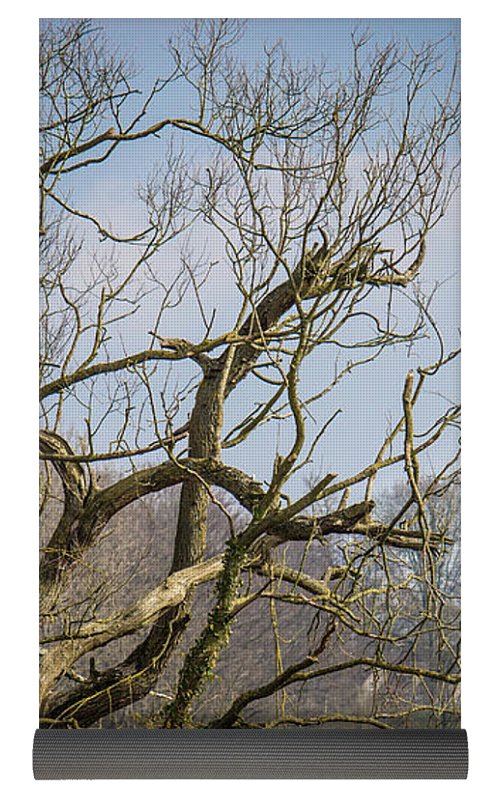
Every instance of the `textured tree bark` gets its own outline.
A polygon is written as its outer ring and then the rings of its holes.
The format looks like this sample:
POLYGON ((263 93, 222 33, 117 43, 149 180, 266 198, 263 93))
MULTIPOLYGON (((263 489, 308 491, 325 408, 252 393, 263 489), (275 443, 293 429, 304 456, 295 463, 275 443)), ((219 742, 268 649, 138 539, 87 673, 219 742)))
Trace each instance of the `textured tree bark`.
MULTIPOLYGON (((66 719, 68 714, 82 727, 90 725, 108 713, 143 698, 155 684, 188 624, 191 616, 192 594, 188 592, 183 601, 165 609, 155 622, 147 638, 138 645, 121 666, 102 673, 96 683, 78 687, 60 704, 52 704, 42 712, 53 719, 66 719)), ((114 513, 140 496, 183 481, 171 574, 192 566, 202 560, 206 544, 206 531, 209 494, 207 484, 218 480, 211 471, 199 471, 202 482, 179 471, 175 464, 167 463, 130 476, 94 496, 84 512, 79 529, 82 550, 92 542, 114 513)), ((214 462, 213 472, 223 473, 226 468, 218 466, 224 400, 247 375, 262 353, 262 348, 250 342, 229 347, 205 369, 205 375, 198 389, 189 424, 189 458, 214 462)), ((333 287, 328 281, 329 271, 335 280, 335 288, 353 286, 346 271, 339 277, 339 263, 331 264, 331 256, 326 245, 316 254, 317 264, 316 270, 299 263, 292 276, 265 296, 243 324, 239 336, 260 339, 293 306, 299 296, 310 297, 321 289, 326 292, 333 287), (322 274, 321 286, 317 282, 318 268, 322 274)), ((310 523, 299 518, 287 525, 288 539, 307 539, 311 531, 310 523)), ((367 507, 351 506, 347 531, 368 514, 372 506, 367 507)), ((57 571, 58 584, 47 586, 47 604, 53 604, 61 586, 61 572, 57 571)), ((256 490, 254 486, 241 500, 249 510, 256 506, 256 490)), ((64 570, 77 552, 75 547, 72 557, 64 553, 59 557, 64 570)), ((330 532, 341 528, 343 523, 335 520, 330 526, 330 532)), ((271 545, 278 545, 286 538, 277 538, 271 545)), ((72 543, 71 531, 66 538, 72 543)))

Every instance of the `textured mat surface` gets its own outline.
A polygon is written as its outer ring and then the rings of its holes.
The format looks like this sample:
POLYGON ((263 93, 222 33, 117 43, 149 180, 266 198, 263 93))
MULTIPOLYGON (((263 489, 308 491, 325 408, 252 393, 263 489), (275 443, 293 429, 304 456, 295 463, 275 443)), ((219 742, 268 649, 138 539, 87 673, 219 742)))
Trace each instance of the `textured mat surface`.
POLYGON ((468 766, 467 735, 463 730, 413 730, 391 731, 323 730, 300 730, 80 730, 37 730, 34 742, 34 774, 36 779, 119 778, 309 778, 449 779, 466 777, 468 766))

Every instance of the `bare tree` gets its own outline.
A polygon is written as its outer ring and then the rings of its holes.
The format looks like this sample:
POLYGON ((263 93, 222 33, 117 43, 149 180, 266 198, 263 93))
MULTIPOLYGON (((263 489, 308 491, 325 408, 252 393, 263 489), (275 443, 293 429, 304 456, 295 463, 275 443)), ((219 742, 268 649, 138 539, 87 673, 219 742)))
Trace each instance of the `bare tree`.
POLYGON ((299 725, 360 722, 382 728, 422 711, 434 725, 451 707, 459 678, 458 614, 451 601, 458 594, 438 572, 454 544, 445 521, 435 521, 437 503, 455 482, 458 457, 454 452, 433 476, 420 474, 422 457, 456 431, 460 409, 454 404, 434 415, 418 409, 427 386, 458 354, 446 349, 427 300, 414 286, 426 263, 426 240, 445 214, 456 187, 457 65, 444 86, 440 44, 402 51, 395 43, 376 49, 367 35, 352 36, 352 69, 340 79, 319 66, 297 67, 280 44, 263 50, 260 62, 248 67, 236 54, 246 26, 235 20, 189 21, 170 44, 171 68, 144 96, 135 87, 131 66, 108 48, 100 30, 87 20, 42 23, 40 207, 41 273, 41 641, 41 727, 87 727, 139 701, 147 702, 147 724, 166 727, 299 725), (298 493, 296 485, 336 420, 337 410, 317 425, 313 413, 345 382, 400 345, 413 346, 429 332, 437 337, 438 359, 420 362, 401 384, 399 413, 371 457, 355 472, 323 471, 298 493), (130 147, 139 147, 156 143, 160 160, 139 190, 137 208, 123 220, 99 203, 94 180, 130 147), (351 679, 371 695, 370 708, 304 709, 302 695, 324 681, 339 691, 351 679), (269 428, 282 427, 281 445, 269 455, 267 480, 228 463, 257 436, 272 444, 269 428), (409 490, 386 516, 376 509, 377 476, 390 468, 405 474, 409 490), (213 683, 228 644, 238 660, 239 674, 213 683), (267 623, 251 644, 237 635, 249 614, 267 623), (181 117, 161 114, 182 88, 191 112, 181 117), (207 290, 223 280, 232 290, 227 305, 207 300, 207 290), (192 315, 190 339, 174 332, 183 305, 192 315), (285 647, 280 627, 284 619, 298 625, 296 642, 285 647), (259 642, 273 647, 273 667, 259 666, 259 642), (435 655, 421 651, 430 636, 435 655))

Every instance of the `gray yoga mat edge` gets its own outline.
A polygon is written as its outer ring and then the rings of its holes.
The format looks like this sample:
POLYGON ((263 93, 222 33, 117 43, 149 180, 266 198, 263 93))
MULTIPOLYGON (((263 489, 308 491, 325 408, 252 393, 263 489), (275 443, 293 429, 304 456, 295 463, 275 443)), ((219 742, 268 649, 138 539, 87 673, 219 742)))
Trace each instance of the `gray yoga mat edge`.
POLYGON ((395 730, 391 731, 330 729, 226 730, 103 730, 36 730, 33 751, 33 771, 36 779, 207 779, 211 778, 300 779, 328 778, 337 779, 465 779, 468 771, 468 752, 466 730, 395 730))

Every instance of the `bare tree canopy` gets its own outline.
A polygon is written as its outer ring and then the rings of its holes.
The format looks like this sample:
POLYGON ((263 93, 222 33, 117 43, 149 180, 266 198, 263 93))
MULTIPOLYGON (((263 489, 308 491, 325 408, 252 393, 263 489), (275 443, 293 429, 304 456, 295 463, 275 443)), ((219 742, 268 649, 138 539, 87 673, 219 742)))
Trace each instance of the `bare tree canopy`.
POLYGON ((459 725, 459 633, 458 434, 460 411, 453 394, 445 393, 449 372, 455 373, 458 353, 432 309, 443 293, 426 276, 438 232, 453 202, 458 182, 458 64, 451 37, 432 43, 378 42, 366 32, 353 32, 343 70, 319 59, 298 63, 281 42, 248 50, 249 27, 241 20, 202 19, 169 24, 158 78, 110 44, 98 20, 42 20, 40 43, 40 387, 41 415, 40 690, 41 728, 129 725, 164 727, 275 727, 360 723, 374 727, 459 725))

